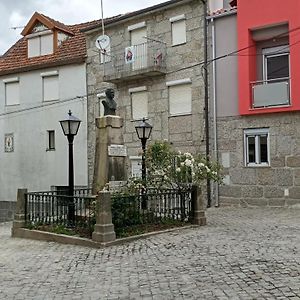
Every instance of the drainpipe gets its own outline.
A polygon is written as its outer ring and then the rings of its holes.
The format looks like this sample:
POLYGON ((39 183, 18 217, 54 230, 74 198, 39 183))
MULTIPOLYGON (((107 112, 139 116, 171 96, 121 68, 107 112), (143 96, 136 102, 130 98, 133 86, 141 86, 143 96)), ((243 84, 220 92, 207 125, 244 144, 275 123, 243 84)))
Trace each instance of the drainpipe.
MULTIPOLYGON (((212 86, 213 108, 213 128, 214 150, 214 158, 217 162, 218 160, 218 153, 217 134, 217 105, 216 78, 216 60, 215 62, 216 54, 216 48, 215 27, 215 23, 213 17, 210 21, 211 26, 212 42, 212 86)), ((219 184, 215 182, 215 207, 219 207, 219 184)))
MULTIPOLYGON (((207 33, 208 25, 206 17, 207 17, 207 1, 203 0, 201 0, 203 4, 204 26, 204 74, 205 96, 204 102, 205 120, 205 128, 206 150, 206 158, 209 159, 209 154, 210 150, 209 145, 209 114, 208 107, 209 103, 208 98, 209 97, 208 92, 208 75, 207 64, 208 60, 207 43, 208 45, 207 33)), ((211 207, 211 184, 210 179, 207 179, 207 208, 211 207)))

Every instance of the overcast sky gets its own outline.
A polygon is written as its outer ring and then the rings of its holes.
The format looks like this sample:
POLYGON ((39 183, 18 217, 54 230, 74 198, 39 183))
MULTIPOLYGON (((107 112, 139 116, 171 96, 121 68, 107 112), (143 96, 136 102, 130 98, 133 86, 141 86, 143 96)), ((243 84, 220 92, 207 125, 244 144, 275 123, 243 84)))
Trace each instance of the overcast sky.
MULTIPOLYGON (((60 21, 66 24, 73 24, 100 19, 101 17, 101 0, 0 0, 0 55, 7 51, 21 36, 20 33, 23 28, 13 29, 11 27, 20 27, 25 26, 35 11, 42 13, 58 21, 60 21)), ((167 1, 168 0, 103 0, 104 12, 104 17, 108 17, 122 13, 126 13, 167 1)))

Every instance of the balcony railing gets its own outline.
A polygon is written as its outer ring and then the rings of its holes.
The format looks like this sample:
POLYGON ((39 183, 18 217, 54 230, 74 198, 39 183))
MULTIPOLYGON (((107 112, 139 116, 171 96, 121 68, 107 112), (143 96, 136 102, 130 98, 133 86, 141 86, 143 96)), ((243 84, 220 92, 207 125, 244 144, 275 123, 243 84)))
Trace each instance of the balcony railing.
POLYGON ((257 108, 277 106, 284 106, 290 104, 290 78, 282 78, 278 79, 266 80, 251 82, 252 92, 252 107, 257 108))
POLYGON ((162 75, 166 73, 166 47, 165 43, 154 41, 150 41, 145 43, 124 48, 118 51, 111 50, 111 60, 105 63, 104 70, 104 80, 110 82, 115 82, 134 79, 142 78, 148 76, 155 76, 162 75))

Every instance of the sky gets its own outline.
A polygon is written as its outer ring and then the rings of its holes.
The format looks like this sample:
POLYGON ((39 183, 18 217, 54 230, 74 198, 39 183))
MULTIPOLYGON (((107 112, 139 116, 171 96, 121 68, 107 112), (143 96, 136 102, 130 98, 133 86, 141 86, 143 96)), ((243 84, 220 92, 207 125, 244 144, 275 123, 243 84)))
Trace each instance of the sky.
MULTIPOLYGON (((15 27, 21 27, 25 26, 35 11, 42 13, 56 20, 68 25, 99 19, 101 18, 101 0, 0 0, 0 55, 4 53, 21 37, 20 33, 23 28, 12 29, 15 27)), ((103 0, 103 5, 104 17, 108 17, 137 10, 160 3, 168 1, 166 0, 103 0)))

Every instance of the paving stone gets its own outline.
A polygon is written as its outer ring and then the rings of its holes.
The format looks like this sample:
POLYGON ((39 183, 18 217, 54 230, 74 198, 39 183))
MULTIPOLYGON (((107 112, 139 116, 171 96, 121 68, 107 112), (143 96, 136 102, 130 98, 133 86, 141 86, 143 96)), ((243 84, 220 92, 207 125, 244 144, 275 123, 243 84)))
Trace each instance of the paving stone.
POLYGON ((0 299, 127 299, 231 299, 300 299, 300 210, 279 208, 254 208, 250 209, 230 208, 212 208, 207 211, 208 226, 182 230, 172 233, 153 236, 147 239, 104 249, 92 249, 83 247, 13 238, 10 237, 11 223, 0 223, 0 299))

